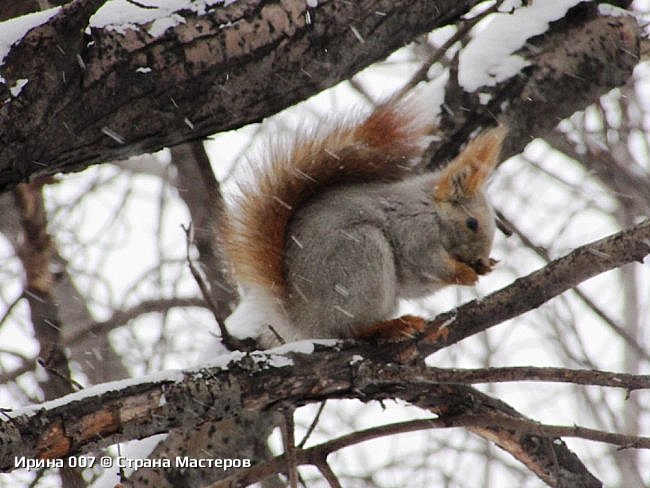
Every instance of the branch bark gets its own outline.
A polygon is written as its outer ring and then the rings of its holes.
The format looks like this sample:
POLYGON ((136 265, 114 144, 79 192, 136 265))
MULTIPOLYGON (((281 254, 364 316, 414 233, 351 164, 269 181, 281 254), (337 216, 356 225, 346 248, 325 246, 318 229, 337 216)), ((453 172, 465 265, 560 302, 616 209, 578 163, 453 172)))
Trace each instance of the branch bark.
MULTIPOLYGON (((0 99, 5 100, 0 110, 0 191, 36 175, 78 170, 89 165, 156 150, 255 122, 339 82, 429 30, 456 21, 479 1, 419 0, 348 2, 321 0, 315 9, 302 0, 240 0, 227 6, 219 5, 202 15, 182 11, 185 22, 170 28, 159 38, 149 34, 150 24, 122 34, 106 28, 94 28, 84 35, 90 17, 104 0, 77 0, 65 6, 49 22, 30 31, 9 54, 0 69, 0 99), (19 80, 29 80, 17 97, 11 97, 9 90, 19 80)), ((633 17, 602 17, 595 2, 585 2, 572 9, 567 17, 554 23, 548 32, 530 40, 522 53, 532 64, 512 79, 481 91, 492 96, 490 104, 481 105, 478 93, 465 93, 452 74, 445 101, 449 111, 440 123, 442 143, 431 148, 431 167, 450 159, 478 126, 490 124, 499 113, 512 130, 504 154, 517 153, 533 136, 543 134, 560 120, 626 80, 639 59, 639 29, 633 17)))
MULTIPOLYGON (((61 457, 94 449, 128 439, 142 438, 177 427, 189 430, 198 421, 227 419, 244 410, 257 411, 274 408, 277 404, 294 405, 331 398, 357 398, 364 401, 399 398, 442 415, 457 415, 467 411, 484 414, 477 404, 515 418, 522 417, 504 404, 468 387, 439 382, 430 376, 422 361, 429 353, 539 305, 579 281, 627 261, 639 261, 650 252, 650 219, 641 224, 597 242, 580 248, 479 302, 474 301, 459 308, 455 314, 444 314, 431 322, 428 335, 415 341, 395 344, 360 344, 352 342, 338 342, 329 346, 317 346, 312 354, 283 354, 283 348, 267 353, 233 353, 220 360, 226 369, 219 366, 129 386, 123 384, 105 385, 102 393, 90 390, 43 407, 31 415, 19 415, 0 423, 0 469, 10 471, 14 457, 23 455, 44 458, 61 457), (455 320, 448 327, 447 341, 441 341, 440 324, 453 316, 455 320), (407 360, 410 364, 398 363, 396 359, 407 360)), ((540 453, 538 444, 526 444, 527 435, 499 428, 495 431, 482 429, 478 433, 492 439, 523 462, 543 479, 567 478, 551 469, 554 465, 549 459, 559 459, 558 453, 540 453)), ((568 464, 561 466, 571 471, 570 464, 582 466, 569 451, 564 454, 568 464)), ((642 377, 630 388, 643 386, 642 377)), ((595 486, 562 484, 552 486, 595 486)), ((556 443, 550 442, 551 449, 556 449, 556 443)))
POLYGON ((89 18, 106 0, 77 0, 65 6, 50 21, 30 31, 9 54, 0 68, 0 100, 7 100, 0 108, 0 191, 21 182, 32 175, 82 169, 88 165, 155 150, 258 121, 339 82, 409 42, 418 35, 456 20, 479 0, 418 0, 347 2, 321 0, 314 9, 303 0, 243 0, 226 5, 218 4, 201 15, 185 10, 179 13, 186 21, 170 28, 157 38, 150 34, 151 23, 122 33, 105 28, 94 28, 86 35, 89 18), (29 80, 18 97, 12 98, 9 89, 19 80, 29 80))
POLYGON ((529 65, 516 76, 490 87, 482 87, 474 93, 468 93, 460 85, 458 79, 458 59, 455 60, 445 94, 445 111, 441 114, 439 140, 431 145, 428 152, 428 168, 434 169, 452 159, 469 137, 481 127, 494 125, 496 118, 510 128, 502 154, 502 160, 518 153, 535 137, 543 137, 553 129, 559 121, 588 106, 613 87, 624 84, 640 59, 640 29, 633 16, 608 17, 600 14, 597 2, 583 2, 569 10, 564 18, 552 23, 544 34, 530 38, 518 54, 528 61, 529 65), (488 103, 481 103, 481 97, 490 99, 488 103))

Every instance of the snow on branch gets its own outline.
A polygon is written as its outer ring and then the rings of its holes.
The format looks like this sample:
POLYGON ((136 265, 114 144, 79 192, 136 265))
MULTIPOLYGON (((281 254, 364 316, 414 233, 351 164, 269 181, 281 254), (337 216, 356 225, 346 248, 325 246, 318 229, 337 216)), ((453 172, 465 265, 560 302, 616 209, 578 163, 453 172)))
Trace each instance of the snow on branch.
MULTIPOLYGON (((228 419, 244 410, 257 411, 327 399, 356 398, 365 401, 398 398, 432 412, 454 425, 464 425, 474 432, 495 442, 553 486, 598 486, 597 482, 563 444, 553 439, 559 435, 574 435, 615 443, 619 437, 607 438, 586 430, 555 427, 536 427, 506 404, 459 383, 535 380, 611 386, 631 390, 650 387, 648 377, 609 373, 529 368, 475 371, 442 371, 426 367, 422 360, 430 353, 540 305, 565 290, 597 274, 629 262, 640 261, 650 253, 650 219, 631 228, 580 248, 480 301, 473 301, 432 320, 425 336, 400 343, 371 344, 342 341, 291 344, 266 352, 245 353, 235 352, 220 358, 216 364, 192 371, 163 373, 154 377, 100 385, 24 411, 3 412, 8 418, 0 423, 0 470, 11 470, 15 456, 49 459, 85 452, 125 440, 142 438, 177 427, 190 428, 199 421, 228 419), (464 415, 472 415, 473 422, 453 423, 464 415), (581 485, 571 485, 577 476, 584 481, 581 485), (549 442, 530 442, 545 436, 549 442), (497 420, 490 424, 486 416, 497 420)), ((645 446, 648 440, 624 438, 626 444, 645 446)))
MULTIPOLYGON (((276 2, 245 0, 212 4, 197 2, 202 8, 143 12, 127 25, 104 12, 113 3, 105 0, 76 0, 60 8, 44 23, 33 28, 16 44, 13 40, 0 70, 0 191, 36 175, 78 170, 99 163, 155 150, 255 122, 337 83, 433 28, 456 22, 480 1, 476 0, 449 2, 422 0, 347 2, 321 0, 313 6, 303 0, 276 2)), ((448 160, 479 125, 484 125, 503 112, 512 132, 506 154, 520 150, 525 142, 628 79, 639 55, 639 30, 634 18, 599 10, 594 2, 583 2, 570 9, 565 17, 550 23, 549 30, 528 40, 518 56, 526 59, 526 67, 512 78, 468 94, 452 73, 445 100, 449 112, 440 123, 442 146, 435 147, 433 165, 448 160)))
MULTIPOLYGON (((521 29, 530 26, 533 34, 514 55, 501 59, 487 49, 482 63, 496 65, 492 70, 502 74, 490 80, 490 68, 484 75, 483 85, 477 87, 474 80, 471 92, 466 91, 468 60, 457 57, 453 62, 445 93, 445 110, 441 113, 439 141, 429 149, 429 166, 434 168, 453 158, 472 134, 485 125, 494 125, 494 119, 508 126, 509 132, 502 155, 504 159, 520 152, 533 138, 543 136, 556 126, 559 121, 586 107, 612 88, 625 83, 640 60, 640 29, 635 19, 623 9, 599 9, 598 2, 582 2, 569 9, 565 16, 549 23, 548 30, 542 32, 538 24, 550 19, 549 14, 541 15, 538 10, 552 10, 553 5, 577 3, 575 2, 533 2, 533 6, 519 9, 516 21, 503 12, 481 33, 482 38, 476 40, 489 44, 506 36, 513 36, 517 42, 521 42, 521 29), (513 56, 524 67, 513 76, 504 77, 502 73, 513 56), (504 31, 503 26, 509 22, 521 24, 504 31)), ((478 58, 476 50, 470 49, 471 59, 478 58)), ((475 70, 471 69, 469 75, 476 78, 475 70)), ((513 40, 503 39, 506 44, 513 40)))
MULTIPOLYGON (((0 68, 0 190, 11 187, 34 174, 78 170, 92 164, 157 150, 257 121, 352 76, 355 72, 381 59, 419 35, 458 19, 480 0, 449 2, 422 0, 347 2, 321 0, 313 8, 304 0, 270 2, 263 0, 241 0, 234 2, 196 2, 204 8, 188 9, 189 2, 174 2, 178 9, 146 10, 125 23, 107 0, 77 0, 64 6, 42 24, 31 29, 17 44, 13 44, 0 68), (22 84, 19 96, 13 97, 10 90, 20 79, 22 84)), ((6 31, 13 19, 0 29, 6 31)))

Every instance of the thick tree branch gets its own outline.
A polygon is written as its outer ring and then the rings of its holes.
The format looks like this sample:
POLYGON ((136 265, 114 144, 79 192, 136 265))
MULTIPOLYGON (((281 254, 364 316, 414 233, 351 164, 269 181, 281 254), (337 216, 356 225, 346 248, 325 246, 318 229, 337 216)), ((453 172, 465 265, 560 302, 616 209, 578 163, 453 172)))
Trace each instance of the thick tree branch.
POLYGON ((597 2, 583 2, 571 9, 564 18, 552 23, 544 34, 531 38, 518 54, 531 63, 516 76, 501 82, 492 87, 483 87, 475 93, 468 93, 459 84, 457 62, 452 68, 445 95, 445 109, 440 122, 440 139, 429 148, 428 166, 433 169, 450 160, 477 129, 486 125, 494 125, 496 119, 510 127, 502 155, 504 159, 518 153, 535 137, 543 136, 555 127, 559 121, 586 107, 612 88, 625 83, 640 58, 640 28, 632 16, 607 17, 600 15, 597 2), (490 97, 487 104, 481 103, 481 98, 490 97))
POLYGON ((321 0, 314 9, 303 0, 241 0, 225 6, 220 3, 201 15, 185 10, 178 14, 185 20, 159 36, 152 35, 152 23, 122 33, 106 28, 93 28, 89 35, 84 33, 90 16, 104 0, 77 0, 66 6, 46 24, 34 29, 12 50, 1 67, 0 100, 6 101, 0 108, 0 191, 36 174, 75 170, 88 165, 155 150, 258 121, 347 78, 368 65, 383 58, 419 35, 456 20, 479 0, 417 0, 348 2, 321 0), (12 97, 9 90, 20 80, 28 80, 17 97, 12 97))
POLYGON ((323 398, 357 398, 364 401, 398 398, 433 412, 453 423, 456 416, 468 414, 483 416, 488 415, 496 421, 493 426, 469 424, 478 434, 496 442, 553 486, 598 486, 597 482, 562 444, 547 439, 537 430, 529 431, 507 424, 508 419, 525 420, 521 415, 505 404, 470 387, 448 383, 438 383, 426 378, 426 366, 408 366, 371 359, 358 360, 363 348, 357 346, 343 351, 328 347, 312 354, 289 353, 285 356, 261 353, 239 356, 233 353, 227 370, 217 367, 186 373, 176 381, 171 378, 159 381, 135 385, 115 391, 93 395, 91 390, 85 398, 42 410, 28 417, 20 416, 0 424, 0 467, 10 470, 13 456, 61 457, 95 448, 129 437, 149 435, 154 431, 165 431, 171 426, 180 426, 189 430, 198 421, 229 418, 240 413, 242 409, 259 411, 279 404, 298 404, 323 398), (279 360, 288 366, 275 367, 279 360))
MULTIPOLYGON (((88 18, 102 1, 77 0, 66 6, 47 23, 31 31, 0 66, 0 99, 7 101, 0 108, 0 191, 34 175, 79 169, 91 164, 151 151, 258 121, 348 77, 424 32, 457 20, 478 1, 422 0, 351 2, 321 0, 315 9, 302 0, 240 0, 225 7, 220 5, 202 15, 183 11, 185 22, 170 28, 160 38, 150 35, 151 24, 122 34, 105 28, 91 30, 90 35, 68 35, 83 32, 88 18), (9 89, 20 80, 29 80, 17 97, 10 96, 9 89)), ((505 152, 507 156, 519 151, 531 136, 543 134, 560 120, 626 80, 639 58, 639 29, 633 17, 602 17, 594 3, 586 2, 573 9, 565 19, 555 22, 547 33, 530 40, 522 54, 532 63, 517 77, 481 91, 492 96, 490 104, 480 104, 478 93, 467 93, 451 78, 446 97, 447 112, 440 124, 443 143, 431 148, 432 166, 450 159, 478 126, 491 123, 497 114, 512 128, 505 152)))
POLYGON ((224 371, 218 367, 184 375, 184 381, 165 380, 127 386, 120 384, 104 387, 108 392, 93 396, 93 390, 84 392, 78 401, 43 408, 31 416, 19 416, 0 424, 0 469, 9 470, 14 456, 58 457, 86 451, 127 439, 146 437, 176 427, 188 428, 201 419, 223 420, 243 410, 257 411, 273 407, 278 402, 298 404, 330 398, 357 398, 365 400, 398 397, 434 411, 444 405, 453 411, 464 406, 449 383, 438 383, 425 375, 421 360, 427 354, 513 316, 535 307, 582 280, 626 262, 643 259, 650 251, 650 219, 632 228, 580 248, 479 302, 475 301, 458 308, 456 313, 444 314, 433 321, 428 335, 416 343, 380 344, 361 344, 341 342, 332 347, 323 347, 309 355, 292 354, 289 359, 279 355, 234 353, 225 359, 237 361, 224 371), (393 361, 398 358, 416 362, 410 366, 401 366, 393 361), (444 326, 448 332, 441 334, 439 325, 454 318, 453 323, 444 326), (402 388, 407 382, 414 387, 408 392, 402 388))

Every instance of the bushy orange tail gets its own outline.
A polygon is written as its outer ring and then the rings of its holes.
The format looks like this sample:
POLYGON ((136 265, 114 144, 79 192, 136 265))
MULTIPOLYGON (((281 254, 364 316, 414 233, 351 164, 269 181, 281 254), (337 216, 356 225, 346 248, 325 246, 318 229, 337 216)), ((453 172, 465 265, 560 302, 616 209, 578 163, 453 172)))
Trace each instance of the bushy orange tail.
POLYGON ((377 108, 363 122, 345 121, 332 124, 325 130, 320 128, 297 137, 289 146, 277 144, 270 149, 270 156, 264 164, 250 166, 255 172, 254 181, 240 184, 241 195, 235 198, 234 206, 222 229, 224 249, 233 267, 234 277, 238 283, 246 285, 260 285, 275 294, 282 294, 285 289, 282 261, 287 225, 294 211, 306 200, 319 192, 339 184, 372 181, 388 181, 400 179, 410 172, 412 160, 420 155, 431 132, 431 120, 427 120, 408 102, 390 102, 377 108))

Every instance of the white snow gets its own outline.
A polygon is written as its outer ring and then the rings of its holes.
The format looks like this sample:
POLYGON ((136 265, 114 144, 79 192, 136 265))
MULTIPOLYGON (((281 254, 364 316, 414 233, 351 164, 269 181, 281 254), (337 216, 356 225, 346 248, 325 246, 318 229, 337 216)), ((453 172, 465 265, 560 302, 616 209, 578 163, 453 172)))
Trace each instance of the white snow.
POLYGON ((360 355, 356 355, 356 353, 349 362, 350 367, 351 366, 360 362, 364 360, 364 357, 360 355))
POLYGON ((278 368, 295 365, 292 359, 282 355, 268 355, 252 354, 254 359, 259 362, 264 362, 269 367, 278 368))
MULTIPOLYGON (((165 29, 176 24, 172 24, 172 18, 181 17, 174 13, 183 8, 190 9, 191 0, 170 0, 163 2, 148 0, 138 2, 153 8, 144 8, 124 0, 112 0, 103 5, 90 19, 90 26, 96 28, 105 28, 123 33, 129 28, 135 29, 137 25, 155 21, 167 22, 165 29)), ((152 30, 159 35, 164 23, 152 30)), ((151 36, 156 36, 152 32, 151 36)))
POLYGON ((153 37, 158 37, 170 28, 185 22, 184 18, 176 12, 183 10, 195 12, 200 15, 205 14, 210 7, 219 4, 226 6, 237 0, 141 0, 137 3, 148 6, 146 9, 126 0, 111 0, 104 4, 90 19, 90 27, 97 28, 104 28, 122 33, 129 29, 135 29, 138 25, 153 22, 148 31, 153 37))
POLYGON ((289 343, 267 350, 266 353, 273 354, 286 354, 292 352, 296 353, 309 354, 313 353, 316 344, 328 347, 333 347, 339 342, 335 339, 317 339, 315 340, 302 340, 289 343))
POLYGON ((21 92, 23 87, 27 84, 29 80, 27 79, 18 79, 13 86, 9 88, 10 92, 13 97, 18 97, 21 92))
POLYGON ((144 376, 109 382, 89 387, 77 392, 69 394, 53 400, 12 410, 4 413, 10 417, 15 417, 23 415, 32 415, 42 409, 52 409, 93 396, 98 396, 110 391, 115 391, 122 390, 130 386, 146 383, 169 382, 181 382, 184 378, 184 373, 180 370, 168 370, 158 372, 144 376))
MULTIPOLYGON (((237 0, 140 0, 138 3, 147 7, 142 7, 127 0, 109 0, 90 18, 89 27, 104 28, 122 33, 130 28, 134 29, 139 25, 151 22, 148 32, 154 37, 159 37, 168 29, 186 21, 177 11, 184 10, 195 12, 200 15, 205 13, 208 9, 216 5, 228 6, 237 0)), ((61 7, 52 8, 10 19, 0 23, 0 65, 13 45, 19 42, 29 30, 45 23, 51 18, 58 13, 61 7)), ((6 81, 0 77, 0 82, 6 81)))
MULTIPOLYGON (((222 355, 206 364, 192 368, 181 370, 166 370, 143 376, 95 385, 53 400, 4 412, 8 417, 15 417, 23 415, 32 415, 42 409, 52 409, 93 396, 98 396, 110 391, 118 391, 134 385, 163 382, 182 382, 187 374, 197 374, 208 368, 215 368, 226 369, 230 363, 240 360, 247 354, 239 350, 222 355)), ((325 340, 304 340, 287 344, 265 351, 254 351, 250 356, 258 363, 264 362, 270 367, 282 367, 291 366, 295 363, 285 355, 290 352, 309 354, 313 352, 315 344, 331 347, 335 346, 338 341, 327 339, 325 340)), ((159 401, 159 405, 164 405, 166 401, 163 394, 159 401)))
POLYGON ((181 23, 185 23, 185 19, 181 16, 174 13, 168 17, 164 17, 156 19, 148 30, 148 33, 153 37, 158 37, 162 35, 169 28, 171 28, 181 23))
POLYGON ((52 17, 58 13, 61 7, 53 8, 33 13, 10 19, 0 23, 0 65, 14 44, 16 44, 26 35, 28 31, 47 22, 52 17))
POLYGON ((611 4, 601 3, 598 6, 599 15, 600 14, 604 16, 616 17, 629 16, 630 12, 626 10, 611 4))
POLYGON ((529 38, 541 34, 547 30, 550 22, 561 19, 569 9, 583 0, 538 0, 529 5, 515 10, 512 14, 504 13, 495 13, 478 23, 474 30, 472 39, 459 55, 459 83, 468 92, 473 92, 484 86, 492 86, 519 73, 528 63, 523 57, 511 54, 523 47, 529 38))
POLYGON ((482 105, 486 105, 491 101, 492 97, 492 95, 488 93, 478 93, 479 99, 479 103, 482 105))
POLYGON ((244 357, 246 353, 239 351, 233 351, 228 353, 222 354, 218 356, 214 359, 206 362, 205 363, 194 368, 183 370, 188 373, 197 372, 201 370, 208 368, 215 368, 226 369, 230 363, 234 361, 238 361, 244 357))

